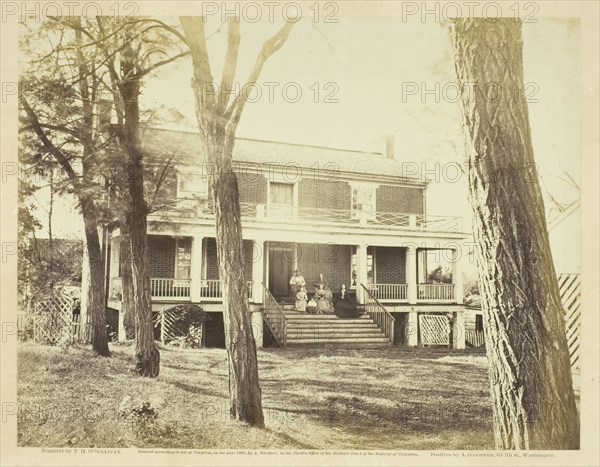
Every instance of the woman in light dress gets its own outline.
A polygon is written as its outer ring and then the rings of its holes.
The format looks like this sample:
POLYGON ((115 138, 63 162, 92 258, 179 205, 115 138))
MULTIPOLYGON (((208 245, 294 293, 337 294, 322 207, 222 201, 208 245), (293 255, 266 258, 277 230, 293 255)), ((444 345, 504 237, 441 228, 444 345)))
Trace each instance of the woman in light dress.
POLYGON ((305 287, 301 287, 299 292, 296 295, 295 310, 298 311, 302 312, 306 312, 307 303, 308 297, 305 287))

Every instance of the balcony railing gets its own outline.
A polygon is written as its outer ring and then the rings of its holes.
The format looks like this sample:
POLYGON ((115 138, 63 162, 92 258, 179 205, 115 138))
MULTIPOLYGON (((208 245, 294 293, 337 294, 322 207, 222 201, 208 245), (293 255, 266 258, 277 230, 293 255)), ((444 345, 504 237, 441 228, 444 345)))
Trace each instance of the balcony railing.
POLYGON ((367 288, 374 298, 381 302, 407 302, 407 284, 385 284, 377 283, 367 285, 367 288))
MULTIPOLYGON (((299 207, 286 204, 264 204, 240 203, 241 215, 244 222, 265 222, 287 224, 307 224, 323 226, 349 226, 361 228, 390 229, 415 230, 437 232, 462 232, 462 221, 461 217, 397 213, 374 211, 353 211, 349 209, 328 209, 320 207, 299 207)), ((214 208, 212 203, 197 201, 195 217, 202 219, 214 219, 214 208)), ((174 208, 174 212, 178 210, 174 208)))
POLYGON ((417 301, 450 302, 454 300, 454 284, 417 284, 417 301))
MULTIPOLYGON (((201 299, 208 301, 221 301, 222 297, 221 280, 200 280, 200 295, 201 299)), ((248 297, 251 301, 252 297, 253 281, 247 281, 248 293, 248 297)))
POLYGON ((191 280, 187 279, 159 278, 150 278, 151 286, 152 299, 190 299, 190 294, 191 280))

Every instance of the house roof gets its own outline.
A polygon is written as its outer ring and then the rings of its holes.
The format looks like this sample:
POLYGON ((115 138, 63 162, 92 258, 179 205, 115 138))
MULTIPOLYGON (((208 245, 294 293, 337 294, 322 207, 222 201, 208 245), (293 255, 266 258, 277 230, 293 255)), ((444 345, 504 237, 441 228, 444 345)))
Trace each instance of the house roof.
MULTIPOLYGON (((233 154, 234 162, 241 163, 267 165, 277 165, 318 169, 324 172, 331 171, 386 178, 393 177, 401 181, 424 185, 428 183, 419 176, 405 176, 403 163, 396 159, 387 158, 381 153, 358 151, 289 143, 241 138, 236 138, 233 154)), ((173 156, 179 163, 200 165, 203 159, 199 158, 201 148, 200 137, 197 132, 193 132, 152 128, 146 128, 143 135, 144 147, 152 153, 164 156, 173 156)))

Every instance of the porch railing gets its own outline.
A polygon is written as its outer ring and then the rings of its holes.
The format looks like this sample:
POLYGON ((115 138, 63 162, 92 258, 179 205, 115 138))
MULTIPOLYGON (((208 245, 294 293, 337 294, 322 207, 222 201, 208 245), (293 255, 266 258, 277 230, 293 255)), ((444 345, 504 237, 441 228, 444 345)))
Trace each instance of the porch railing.
POLYGON ((417 299, 421 301, 454 301, 454 292, 455 284, 417 284, 417 299))
POLYGON ((373 284, 368 284, 368 288, 371 293, 375 298, 381 302, 400 302, 407 301, 407 284, 386 284, 377 283, 373 284))
POLYGON ((151 288, 151 294, 153 299, 190 299, 190 294, 191 280, 187 279, 161 278, 150 278, 151 288))
POLYGON ((263 314, 264 320, 278 344, 279 346, 284 347, 286 346, 287 338, 287 319, 281 307, 266 286, 262 283, 264 291, 264 307, 263 314))
MULTIPOLYGON (((333 209, 305 207, 301 207, 284 204, 266 204, 240 203, 241 217, 246 222, 267 222, 287 224, 292 223, 297 224, 340 225, 340 224, 357 227, 393 229, 401 229, 443 232, 462 232, 462 221, 460 217, 373 211, 353 211, 349 209, 333 209)), ((209 219, 214 218, 214 206, 209 202, 196 207, 197 212, 194 217, 209 219)))
MULTIPOLYGON (((218 280, 200 280, 200 297, 203 299, 219 301, 222 299, 222 294, 221 281, 217 279, 218 280)), ((248 294, 248 298, 251 299, 253 298, 252 291, 253 293, 253 281, 247 281, 248 294)))
POLYGON ((394 335, 395 319, 372 294, 368 288, 363 283, 361 286, 365 295, 365 311, 369 316, 382 331, 392 344, 394 341, 394 335))

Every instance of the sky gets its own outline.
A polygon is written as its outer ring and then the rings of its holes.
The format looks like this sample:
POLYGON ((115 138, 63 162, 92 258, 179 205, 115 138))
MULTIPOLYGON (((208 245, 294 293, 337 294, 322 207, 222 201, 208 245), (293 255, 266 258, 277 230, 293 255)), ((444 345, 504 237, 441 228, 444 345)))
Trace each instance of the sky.
MULTIPOLYGON (((464 159, 460 107, 456 98, 453 53, 447 26, 434 22, 408 21, 387 17, 341 17, 337 23, 314 23, 305 18, 295 25, 287 42, 264 66, 258 85, 262 94, 247 104, 237 132, 240 137, 370 151, 383 151, 385 134, 395 134, 397 159, 420 168, 433 181, 428 189, 427 210, 429 214, 462 216, 466 231, 470 228, 471 216, 467 196, 466 177, 456 171, 464 159)), ((580 181, 580 83, 579 26, 577 20, 540 18, 538 23, 525 23, 523 29, 525 77, 535 158, 543 183, 556 199, 568 203, 579 197, 579 192, 560 179, 566 170, 575 181, 580 181)), ((195 131, 194 100, 191 88, 191 59, 184 59, 150 76, 143 88, 142 104, 149 108, 177 109, 186 119, 166 126, 195 131)), ((243 85, 263 41, 280 27, 281 23, 242 23, 240 57, 235 81, 243 85)), ((217 30, 221 23, 207 23, 208 45, 213 75, 220 76, 225 50, 225 32, 217 30)), ((73 225, 55 225, 55 235, 74 236, 73 225)))

